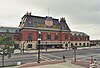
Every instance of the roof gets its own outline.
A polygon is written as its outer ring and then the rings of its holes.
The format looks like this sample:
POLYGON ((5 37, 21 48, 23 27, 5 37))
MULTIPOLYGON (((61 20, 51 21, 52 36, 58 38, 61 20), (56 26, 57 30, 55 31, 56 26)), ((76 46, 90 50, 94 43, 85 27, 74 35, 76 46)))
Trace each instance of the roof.
POLYGON ((19 27, 24 28, 22 27, 27 27, 40 28, 47 28, 52 29, 50 28, 59 29, 61 28, 61 30, 65 30, 70 31, 70 30, 65 20, 62 20, 60 23, 59 19, 53 18, 48 16, 44 17, 31 15, 30 13, 28 14, 26 14, 23 16, 21 21, 19 27))
POLYGON ((7 32, 12 33, 16 33, 17 32, 18 33, 19 32, 19 28, 15 27, 0 27, 0 33, 3 33, 7 32))
POLYGON ((69 32, 71 33, 71 35, 84 36, 82 35, 86 36, 90 36, 83 32, 73 31, 69 32))

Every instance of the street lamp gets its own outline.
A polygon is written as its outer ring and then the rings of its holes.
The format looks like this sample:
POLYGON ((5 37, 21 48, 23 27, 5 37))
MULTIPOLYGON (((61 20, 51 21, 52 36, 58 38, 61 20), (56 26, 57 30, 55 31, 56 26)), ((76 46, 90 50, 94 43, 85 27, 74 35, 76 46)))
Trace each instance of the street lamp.
POLYGON ((1 50, 0 55, 2 55, 2 68, 4 65, 4 49, 2 49, 2 52, 1 50))
POLYGON ((47 50, 47 41, 46 43, 46 52, 47 50))
POLYGON ((2 67, 4 67, 4 60, 5 56, 4 58, 5 54, 5 48, 4 50, 5 45, 1 45, 1 49, 0 54, 2 57, 2 67))
POLYGON ((73 46, 72 48, 74 51, 74 62, 76 62, 76 52, 77 46, 73 46))
POLYGON ((41 32, 39 30, 38 35, 38 63, 40 63, 40 46, 41 36, 41 32))
POLYGON ((22 50, 23 54, 25 49, 24 48, 25 46, 24 45, 26 41, 23 43, 23 48, 22 50))

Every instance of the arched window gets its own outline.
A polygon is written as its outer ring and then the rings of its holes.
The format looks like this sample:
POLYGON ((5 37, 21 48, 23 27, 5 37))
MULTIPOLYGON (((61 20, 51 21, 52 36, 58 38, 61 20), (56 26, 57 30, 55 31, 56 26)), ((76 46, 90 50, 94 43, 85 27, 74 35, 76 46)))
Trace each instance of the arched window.
POLYGON ((29 33, 28 36, 28 40, 31 41, 32 41, 33 36, 32 33, 29 33))
POLYGON ((57 40, 58 40, 58 34, 55 34, 55 35, 54 39, 57 40))
POLYGON ((50 40, 51 39, 51 35, 49 33, 47 36, 47 40, 50 40))
POLYGON ((77 46, 77 43, 75 43, 75 46, 77 46))
POLYGON ((78 44, 81 46, 81 43, 78 44))
POLYGON ((83 46, 85 46, 85 43, 83 43, 83 46))

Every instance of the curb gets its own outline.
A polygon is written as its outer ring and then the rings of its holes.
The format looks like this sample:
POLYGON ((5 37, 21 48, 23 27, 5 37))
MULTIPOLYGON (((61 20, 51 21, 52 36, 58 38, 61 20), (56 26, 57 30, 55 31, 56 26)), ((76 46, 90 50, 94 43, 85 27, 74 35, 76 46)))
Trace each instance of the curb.
POLYGON ((24 64, 19 66, 18 68, 23 68, 32 67, 44 65, 53 64, 63 63, 65 61, 58 60, 60 61, 56 60, 52 60, 54 61, 41 61, 41 63, 33 62, 24 64))
POLYGON ((71 61, 71 65, 72 64, 78 65, 83 67, 88 68, 90 67, 90 63, 88 62, 83 61, 79 60, 75 61, 77 62, 71 61))
MULTIPOLYGON (((57 51, 44 51, 46 52, 41 51, 41 53, 49 53, 56 52, 60 52, 67 51, 65 50, 57 50, 59 51, 55 50, 57 51)), ((29 53, 25 52, 23 53, 15 53, 12 55, 16 55, 27 54, 37 54, 38 52, 29 53)), ((66 50, 68 51, 70 51, 70 50, 66 50)))

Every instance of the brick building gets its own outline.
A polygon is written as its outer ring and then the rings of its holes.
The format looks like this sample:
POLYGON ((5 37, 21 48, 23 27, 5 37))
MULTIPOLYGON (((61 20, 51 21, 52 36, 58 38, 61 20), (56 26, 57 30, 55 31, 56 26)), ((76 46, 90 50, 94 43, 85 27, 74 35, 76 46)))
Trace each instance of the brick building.
POLYGON ((86 44, 89 44, 89 36, 86 34, 81 32, 76 32, 77 33, 76 34, 79 33, 79 35, 75 35, 75 34, 73 36, 73 33, 76 33, 74 32, 71 32, 71 31, 69 27, 66 22, 65 18, 56 19, 48 16, 44 17, 36 16, 30 14, 32 13, 26 13, 21 19, 21 21, 19 25, 20 26, 16 28, 10 27, 0 27, 0 35, 7 33, 9 33, 12 37, 17 43, 15 46, 15 48, 20 48, 31 49, 35 49, 37 48, 38 40, 38 35, 40 31, 41 33, 41 42, 40 44, 41 48, 64 48, 66 43, 67 45, 68 43, 68 47, 70 47, 70 45, 74 45, 73 44, 78 41, 79 42, 77 43, 82 42, 86 44))
POLYGON ((70 34, 71 34, 70 37, 70 45, 73 46, 74 45, 78 47, 83 47, 81 46, 85 47, 83 46, 89 46, 90 44, 90 42, 89 37, 90 39, 89 35, 85 34, 87 33, 75 31, 71 31, 70 34))

